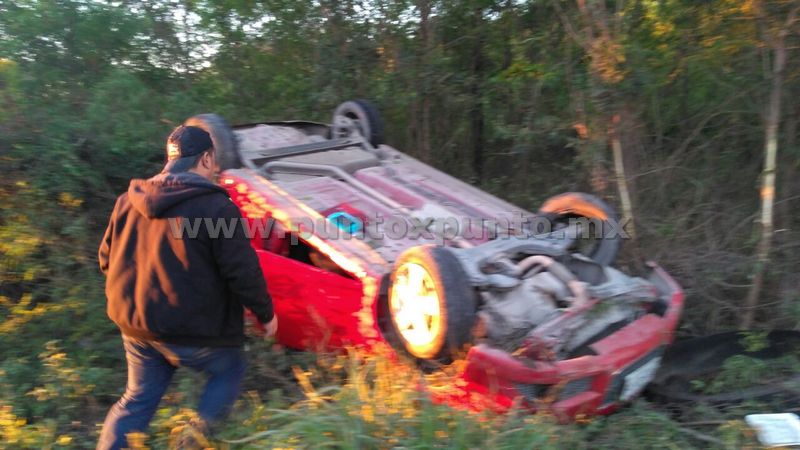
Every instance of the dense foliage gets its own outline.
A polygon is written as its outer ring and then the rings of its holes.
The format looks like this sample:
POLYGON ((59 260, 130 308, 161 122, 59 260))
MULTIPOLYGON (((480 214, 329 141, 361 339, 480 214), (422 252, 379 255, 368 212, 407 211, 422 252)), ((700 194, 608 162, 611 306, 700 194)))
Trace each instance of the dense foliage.
MULTIPOLYGON (((160 170, 164 136, 187 116, 215 111, 235 123, 297 118, 326 121, 338 102, 357 97, 373 99, 385 114, 389 144, 533 211, 547 196, 566 190, 589 190, 609 199, 634 220, 635 239, 626 243, 624 263, 634 270, 642 257, 658 260, 686 287, 689 301, 680 333, 687 335, 745 325, 756 328, 796 327, 800 324, 799 245, 798 123, 800 119, 797 47, 799 40, 798 3, 790 0, 637 0, 626 2, 539 0, 190 0, 0 0, 0 391, 0 440, 33 449, 95 435, 95 424, 124 384, 119 341, 104 314, 104 295, 94 253, 115 197, 132 177, 146 177, 160 170), (773 194, 774 212, 762 213, 773 194)), ((416 401, 414 417, 392 416, 405 438, 423 445, 439 432, 460 433, 466 446, 494 438, 512 444, 518 429, 538 429, 543 443, 567 438, 541 423, 525 428, 528 419, 493 428, 473 428, 476 418, 449 418, 452 430, 428 429, 423 415, 443 413, 416 401)), ((354 422, 342 423, 357 403, 341 402, 339 413, 302 414, 314 405, 303 403, 279 418, 248 418, 252 431, 278 425, 287 440, 321 421, 348 447, 373 445, 341 433, 354 422), (286 426, 293 413, 304 418, 286 426)), ((669 419, 644 407, 601 423, 602 439, 591 426, 576 438, 614 447, 615 439, 636 446, 627 433, 651 423, 665 431, 669 419)), ((344 378, 336 395, 351 396, 358 392, 344 378)), ((265 414, 271 410, 259 401, 241 414, 265 414)), ((369 421, 360 416, 357 435, 372 436, 369 421)), ((255 389, 290 388, 277 383, 255 389)))

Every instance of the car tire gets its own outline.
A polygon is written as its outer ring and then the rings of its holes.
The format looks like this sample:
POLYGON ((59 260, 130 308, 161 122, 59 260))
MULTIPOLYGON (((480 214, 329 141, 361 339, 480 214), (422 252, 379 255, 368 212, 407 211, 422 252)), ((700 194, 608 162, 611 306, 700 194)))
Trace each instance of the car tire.
POLYGON ((539 209, 539 215, 549 218, 554 224, 565 223, 573 218, 588 218, 602 221, 602 235, 591 249, 579 252, 592 259, 598 263, 605 266, 610 265, 615 261, 622 244, 622 236, 616 232, 617 228, 608 224, 610 222, 618 223, 618 215, 612 207, 598 197, 589 194, 577 192, 568 192, 551 197, 546 200, 539 209))
POLYGON ((335 110, 333 116, 333 133, 335 138, 347 137, 350 130, 346 127, 337 126, 337 118, 342 116, 355 121, 361 134, 372 146, 377 147, 385 142, 384 135, 384 122, 377 108, 372 102, 362 99, 357 99, 341 103, 335 110))
POLYGON ((221 170, 233 169, 242 167, 241 159, 238 148, 238 141, 233 130, 223 118, 216 114, 207 113, 194 116, 185 121, 183 125, 190 126, 194 126, 202 129, 209 133, 215 146, 217 163, 221 170))
POLYGON ((470 285, 466 274, 457 258, 448 248, 426 245, 411 248, 402 253, 396 261, 390 277, 387 312, 390 316, 389 324, 404 348, 410 355, 421 360, 447 361, 470 343, 477 312, 478 301, 476 292, 470 285), (409 311, 424 309, 430 310, 434 302, 439 314, 438 318, 419 313, 411 316, 409 311), (418 274, 420 269, 428 275, 420 284, 410 280, 412 270, 418 274), (435 300, 421 296, 411 299, 413 292, 429 294, 432 289, 435 293, 435 300), (425 322, 422 327, 409 326, 410 321, 416 324, 425 322), (426 334, 430 339, 419 339, 426 334), (428 327, 427 331, 415 329, 428 327))

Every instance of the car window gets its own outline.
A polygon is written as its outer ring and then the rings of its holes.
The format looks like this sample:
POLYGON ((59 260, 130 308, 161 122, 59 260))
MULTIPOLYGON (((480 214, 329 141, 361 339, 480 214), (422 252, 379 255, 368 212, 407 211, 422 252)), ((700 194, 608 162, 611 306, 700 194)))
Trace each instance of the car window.
POLYGON ((291 259, 313 266, 326 271, 350 278, 354 278, 340 267, 334 261, 299 237, 294 233, 289 233, 281 238, 273 236, 265 240, 264 247, 291 259), (283 245, 276 245, 275 240, 280 239, 283 245))

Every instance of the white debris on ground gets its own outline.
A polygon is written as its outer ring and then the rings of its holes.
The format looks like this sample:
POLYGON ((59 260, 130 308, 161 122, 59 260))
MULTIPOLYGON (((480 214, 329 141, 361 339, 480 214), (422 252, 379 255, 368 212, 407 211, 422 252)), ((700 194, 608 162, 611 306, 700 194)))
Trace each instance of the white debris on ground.
POLYGON ((800 417, 792 413, 775 413, 773 414, 752 414, 745 416, 746 423, 757 431, 758 440, 764 445, 769 447, 790 446, 796 446, 800 445, 800 417))

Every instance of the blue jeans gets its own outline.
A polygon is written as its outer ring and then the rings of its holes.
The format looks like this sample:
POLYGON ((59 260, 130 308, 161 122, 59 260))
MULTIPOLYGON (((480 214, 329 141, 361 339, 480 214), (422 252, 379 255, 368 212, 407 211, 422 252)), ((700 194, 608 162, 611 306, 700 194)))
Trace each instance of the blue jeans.
POLYGON ((133 432, 145 432, 169 383, 177 367, 187 367, 205 373, 208 378, 197 409, 198 415, 211 427, 225 418, 239 393, 246 365, 241 347, 192 347, 143 341, 123 336, 128 369, 128 378, 125 392, 109 411, 105 420, 98 444, 97 449, 119 449, 127 447, 126 434, 133 432))

